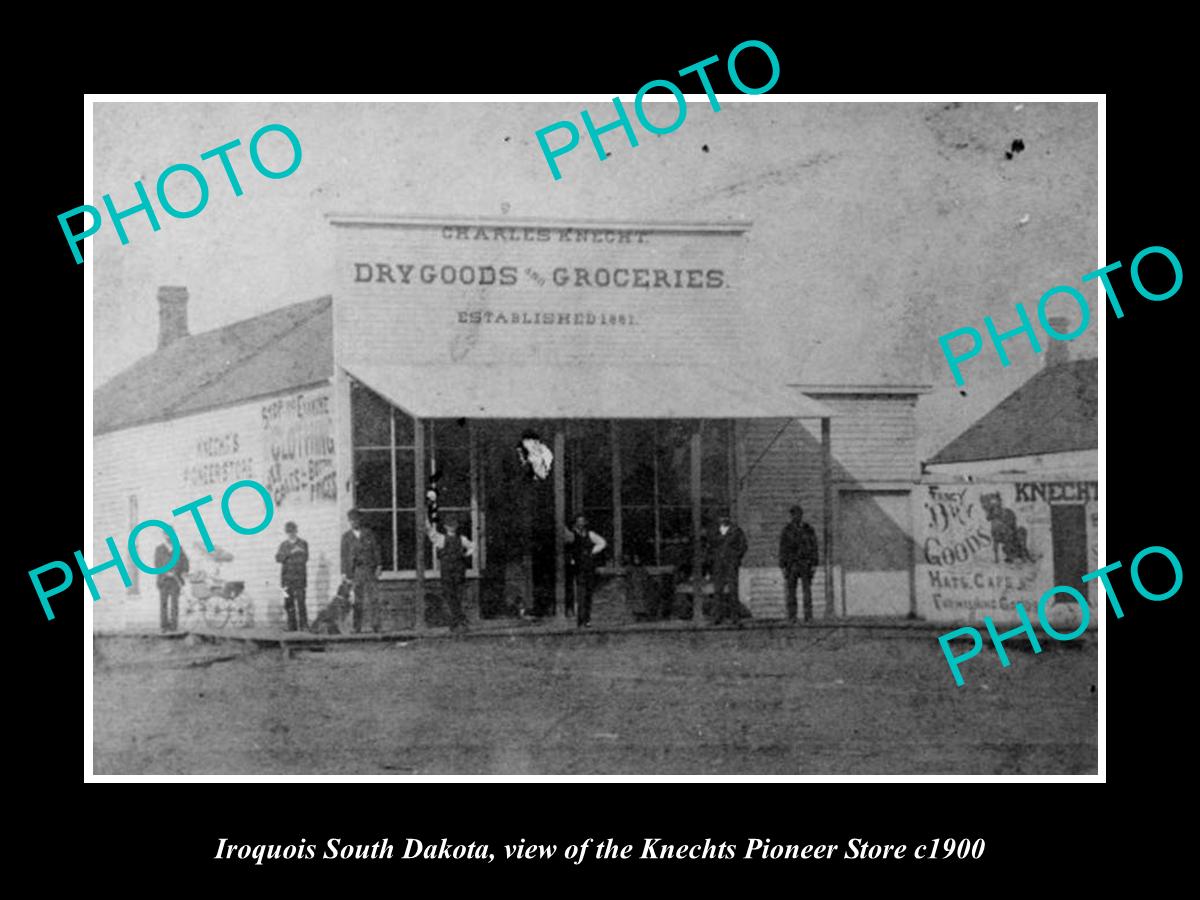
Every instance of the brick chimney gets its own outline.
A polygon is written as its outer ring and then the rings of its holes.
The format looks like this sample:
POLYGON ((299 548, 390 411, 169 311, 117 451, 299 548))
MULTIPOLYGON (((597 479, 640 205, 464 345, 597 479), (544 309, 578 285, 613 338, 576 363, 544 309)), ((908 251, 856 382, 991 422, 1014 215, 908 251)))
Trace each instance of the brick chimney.
MULTIPOLYGON (((1070 361, 1070 341, 1058 340, 1047 335, 1043 343, 1044 361, 1044 366, 1049 367, 1064 364, 1070 361)), ((1052 316, 1047 320, 1052 330, 1060 334, 1069 334, 1074 328, 1070 319, 1066 317, 1052 316)))
POLYGON ((187 314, 188 292, 186 287, 174 286, 160 286, 157 293, 160 321, 158 349, 164 348, 188 335, 187 314))

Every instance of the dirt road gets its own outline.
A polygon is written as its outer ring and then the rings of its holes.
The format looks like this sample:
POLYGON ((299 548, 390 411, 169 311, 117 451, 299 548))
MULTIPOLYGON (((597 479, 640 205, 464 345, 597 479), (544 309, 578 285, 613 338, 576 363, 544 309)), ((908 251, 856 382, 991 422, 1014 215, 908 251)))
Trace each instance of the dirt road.
POLYGON ((932 631, 801 628, 469 638, 363 645, 293 653, 173 640, 96 637, 94 686, 95 771, 99 774, 521 774, 1094 773, 1097 765, 1096 649, 1093 642, 1056 645, 1039 655, 1010 651, 1014 665, 1003 670, 990 652, 965 664, 966 687, 956 688, 932 631))

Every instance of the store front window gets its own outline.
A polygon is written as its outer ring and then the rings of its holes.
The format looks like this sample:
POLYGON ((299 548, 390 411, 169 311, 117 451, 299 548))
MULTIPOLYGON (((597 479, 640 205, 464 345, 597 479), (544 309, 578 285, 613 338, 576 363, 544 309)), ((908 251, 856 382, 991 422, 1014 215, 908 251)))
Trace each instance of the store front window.
POLYGON ((626 564, 670 566, 680 570, 691 570, 693 547, 691 468, 691 437, 700 428, 702 535, 721 515, 730 511, 729 462, 731 430, 727 421, 658 420, 636 421, 616 422, 620 452, 622 551, 626 564))
MULTIPOLYGON (((383 569, 388 572, 397 570, 396 519, 399 511, 406 508, 411 516, 413 505, 413 481, 411 431, 411 419, 407 444, 397 448, 397 440, 403 440, 402 431, 397 432, 393 408, 382 398, 354 382, 351 391, 354 482, 353 501, 363 515, 363 524, 374 533, 379 542, 383 569), (398 486, 396 476, 398 451, 400 472, 408 471, 407 479, 402 476, 398 486)), ((412 568, 412 548, 409 540, 409 551, 405 559, 412 568)))
MULTIPOLYGON (((415 541, 419 510, 422 523, 425 517, 425 499, 415 497, 416 460, 414 419, 356 381, 351 390, 354 480, 354 503, 364 515, 364 525, 373 531, 380 542, 383 571, 413 574, 415 570, 415 541)), ((462 533, 469 537, 475 533, 476 509, 473 481, 473 455, 470 424, 464 420, 436 420, 423 422, 425 445, 424 463, 427 485, 437 488, 440 514, 456 516, 462 533)), ((435 572, 436 556, 427 552, 426 558, 430 573, 435 572)))
MULTIPOLYGON (((691 571, 695 540, 701 540, 731 508, 731 423, 723 420, 578 420, 561 424, 567 436, 564 481, 566 526, 581 512, 609 545, 604 566, 644 565, 670 567, 683 574, 691 571), (699 430, 701 534, 693 534, 692 439, 699 430)), ((480 536, 475 565, 487 562, 489 540, 496 543, 497 560, 507 559, 500 544, 512 543, 525 551, 547 544, 553 566, 553 501, 539 504, 536 497, 516 502, 534 488, 507 483, 522 476, 502 465, 513 453, 513 441, 492 434, 499 424, 444 419, 423 421, 425 481, 437 490, 441 515, 453 515, 466 537, 480 536), (488 535, 479 533, 480 507, 488 509, 488 535), (538 522, 547 518, 547 541, 537 542, 538 522), (504 500, 498 504, 488 500, 491 495, 504 500)), ((352 385, 354 499, 381 542, 384 571, 413 574, 415 566, 415 530, 425 517, 425 500, 415 496, 415 420, 363 385, 352 385)), ((435 573, 435 554, 428 553, 430 573, 435 573)), ((511 427, 515 435, 527 422, 511 427)), ((548 482, 541 493, 553 492, 548 482)))

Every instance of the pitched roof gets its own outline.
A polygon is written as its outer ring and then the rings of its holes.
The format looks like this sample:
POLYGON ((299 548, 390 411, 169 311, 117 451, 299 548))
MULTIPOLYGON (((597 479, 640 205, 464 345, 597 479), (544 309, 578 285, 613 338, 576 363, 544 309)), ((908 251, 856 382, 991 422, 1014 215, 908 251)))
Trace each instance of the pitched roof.
POLYGON ((1098 364, 1096 358, 1085 358, 1045 367, 936 454, 929 463, 954 463, 1046 454, 1098 448, 1098 364))
POLYGON ((331 296, 298 303, 207 332, 187 336, 142 359, 94 391, 94 434, 101 434, 152 421, 173 418, 318 382, 333 375, 331 296))

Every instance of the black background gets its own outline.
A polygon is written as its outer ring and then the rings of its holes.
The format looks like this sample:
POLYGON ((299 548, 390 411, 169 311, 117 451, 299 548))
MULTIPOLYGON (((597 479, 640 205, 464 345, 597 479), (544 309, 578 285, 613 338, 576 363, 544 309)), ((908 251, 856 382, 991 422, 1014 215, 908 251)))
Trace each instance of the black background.
MULTIPOLYGON (((1113 579, 1127 615, 1107 618, 1107 786, 1051 783, 632 784, 83 784, 81 605, 79 581, 47 623, 25 572, 84 546, 79 500, 83 492, 82 280, 55 215, 79 204, 82 94, 70 83, 23 101, 33 141, 9 171, 20 212, 9 215, 9 271, 19 275, 10 302, 9 522, 12 547, 6 568, 7 645, 17 651, 9 673, 9 773, 21 835, 8 852, 27 864, 146 879, 167 889, 220 882, 277 886, 296 875, 307 886, 348 886, 367 876, 399 892, 426 875, 450 884, 531 886, 544 879, 568 892, 618 881, 802 890, 814 883, 892 885, 897 875, 958 893, 1006 883, 1018 890, 1071 881, 1074 872, 1126 861, 1137 870, 1141 851, 1164 854, 1177 831, 1158 817, 1188 780, 1190 699, 1184 589, 1162 604, 1140 599, 1128 580, 1128 562, 1148 544, 1170 547, 1189 571, 1184 528, 1194 474, 1190 379, 1184 373, 1193 334, 1184 321, 1187 287, 1161 304, 1142 300, 1129 283, 1128 264, 1144 246, 1166 245, 1188 269, 1182 224, 1185 183, 1192 182, 1176 127, 1181 115, 1155 56, 1152 70, 1095 71, 1085 62, 1102 52, 1065 25, 1042 20, 1031 34, 982 39, 977 30, 923 43, 896 38, 881 24, 867 42, 853 30, 712 27, 687 36, 633 25, 603 36, 574 25, 549 38, 510 20, 503 39, 442 34, 373 35, 379 46, 332 47, 337 41, 277 43, 268 62, 239 59, 238 65, 151 68, 137 77, 93 76, 87 87, 100 91, 370 91, 600 92, 628 100, 642 84, 717 53, 723 62, 709 70, 717 93, 732 92, 722 64, 732 46, 749 37, 767 41, 780 57, 782 75, 773 91, 1107 91, 1107 259, 1125 263, 1113 279, 1127 315, 1107 315, 1107 559, 1126 563, 1113 579), (417 863, 250 865, 212 862, 219 837, 237 843, 322 842, 332 836, 369 843, 380 838, 487 842, 494 851, 521 838, 558 845, 610 837, 637 846, 650 835, 672 844, 769 838, 775 843, 847 843, 850 837, 911 845, 939 837, 986 839, 987 851, 980 862, 884 863, 615 862, 518 864, 417 863), (1034 54, 1030 42, 1062 51, 1034 54)), ((766 82, 753 50, 739 58, 739 72, 751 86, 766 82)), ((1004 32, 1018 25, 998 15, 993 27, 1004 32)))

